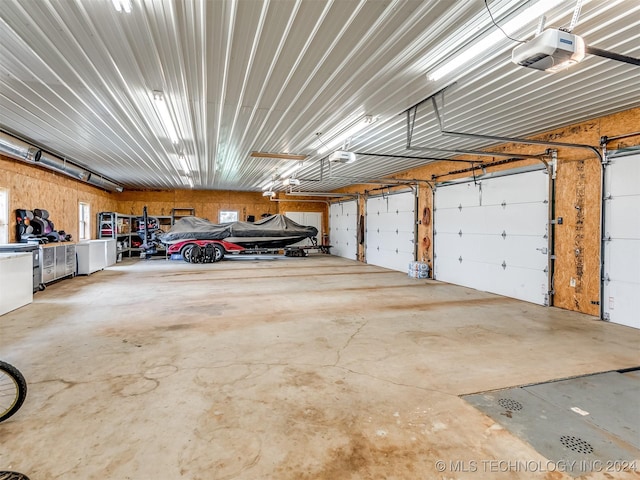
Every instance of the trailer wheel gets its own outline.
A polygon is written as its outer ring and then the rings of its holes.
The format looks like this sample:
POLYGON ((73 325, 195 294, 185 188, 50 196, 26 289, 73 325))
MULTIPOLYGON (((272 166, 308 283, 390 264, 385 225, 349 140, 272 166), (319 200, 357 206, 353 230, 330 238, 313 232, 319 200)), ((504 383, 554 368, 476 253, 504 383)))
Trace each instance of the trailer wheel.
POLYGON ((214 247, 213 262, 217 262, 223 259, 225 253, 224 249, 221 245, 215 244, 212 246, 214 247))
POLYGON ((182 257, 185 262, 191 263, 191 256, 192 250, 195 244, 191 243, 185 245, 181 248, 180 253, 182 257))

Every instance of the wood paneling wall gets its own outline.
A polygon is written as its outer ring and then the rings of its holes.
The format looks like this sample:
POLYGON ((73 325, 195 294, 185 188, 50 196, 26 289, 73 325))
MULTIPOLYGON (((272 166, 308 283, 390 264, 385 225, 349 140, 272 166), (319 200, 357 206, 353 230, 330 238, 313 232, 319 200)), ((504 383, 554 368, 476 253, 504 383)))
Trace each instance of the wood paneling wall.
MULTIPOLYGON (((60 174, 15 160, 0 155, 0 188, 7 188, 9 192, 9 207, 10 215, 14 214, 17 209, 33 210, 37 208, 47 210, 57 231, 62 230, 72 235, 72 241, 78 241, 79 202, 88 203, 90 207, 92 219, 91 230, 93 239, 96 234, 96 214, 101 211, 112 211, 117 205, 115 195, 60 174)), ((9 227, 9 234, 10 242, 16 242, 16 227, 10 216, 9 227)))
POLYGON ((328 205, 325 201, 303 197, 299 199, 292 199, 281 194, 273 200, 263 196, 261 192, 208 191, 204 190, 173 190, 171 191, 125 191, 118 195, 117 212, 126 214, 142 215, 143 207, 147 206, 149 215, 171 215, 171 210, 175 208, 194 208, 196 216, 207 219, 214 223, 218 222, 220 210, 233 210, 238 211, 240 220, 246 220, 248 216, 253 215, 257 221, 265 214, 272 215, 287 212, 323 212, 323 230, 328 232, 328 205))
MULTIPOLYGON (((51 171, 0 155, 0 188, 7 188, 9 192, 9 204, 10 216, 18 209, 32 210, 38 208, 48 210, 56 228, 72 235, 72 240, 78 240, 78 203, 82 202, 90 205, 92 220, 91 230, 92 238, 96 237, 97 213, 105 211, 113 211, 125 214, 142 215, 143 207, 147 205, 149 215, 170 215, 173 208, 194 208, 197 216, 207 218, 216 224, 220 210, 237 210, 241 220, 246 220, 247 216, 253 215, 257 221, 264 214, 275 214, 287 211, 302 212, 323 212, 323 230, 328 232, 328 203, 315 198, 288 199, 283 196, 272 201, 258 192, 209 191, 187 190, 155 191, 127 191, 120 193, 111 193, 51 171)), ((10 242, 17 242, 15 224, 10 217, 9 228, 10 242)))

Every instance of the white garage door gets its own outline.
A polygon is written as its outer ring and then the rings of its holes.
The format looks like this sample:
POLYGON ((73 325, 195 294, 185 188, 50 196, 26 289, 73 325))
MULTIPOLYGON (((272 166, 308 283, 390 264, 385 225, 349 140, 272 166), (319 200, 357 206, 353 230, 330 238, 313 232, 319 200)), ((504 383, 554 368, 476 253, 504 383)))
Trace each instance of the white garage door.
POLYGON ((548 194, 549 178, 545 170, 528 171, 518 170, 517 174, 486 175, 475 181, 437 185, 435 195, 434 228, 434 277, 439 280, 544 305, 548 303, 548 194))
POLYGON ((603 308, 604 318, 616 323, 640 328, 640 154, 637 150, 633 152, 616 151, 609 155, 610 163, 605 167, 604 212, 605 217, 604 236, 604 257, 603 308))
POLYGON ((409 191, 381 196, 369 197, 366 204, 366 262, 372 264, 399 271, 407 272, 409 263, 415 260, 416 197, 414 191, 409 191))
POLYGON ((329 242, 331 246, 331 254, 351 259, 357 259, 357 225, 358 213, 357 200, 334 203, 330 205, 330 231, 329 242))

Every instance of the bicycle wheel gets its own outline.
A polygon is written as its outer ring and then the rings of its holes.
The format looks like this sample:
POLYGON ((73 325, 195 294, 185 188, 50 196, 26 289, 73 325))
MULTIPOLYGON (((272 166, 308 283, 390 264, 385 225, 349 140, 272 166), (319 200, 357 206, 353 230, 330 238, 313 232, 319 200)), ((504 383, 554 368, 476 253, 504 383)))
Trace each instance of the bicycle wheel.
POLYGON ((0 480, 30 480, 28 479, 30 478, 23 474, 18 472, 8 471, 0 471, 0 480))
POLYGON ((4 421, 16 413, 23 403, 26 397, 27 389, 27 385, 23 376, 17 368, 5 362, 0 361, 0 422, 4 421))

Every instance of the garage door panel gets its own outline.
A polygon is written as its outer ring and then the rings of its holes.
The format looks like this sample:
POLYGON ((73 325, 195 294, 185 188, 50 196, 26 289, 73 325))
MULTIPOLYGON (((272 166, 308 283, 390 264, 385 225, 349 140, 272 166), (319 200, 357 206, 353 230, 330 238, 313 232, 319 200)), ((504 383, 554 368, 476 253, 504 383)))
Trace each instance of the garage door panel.
POLYGON ((461 184, 451 185, 436 188, 436 192, 438 197, 438 209, 456 209, 460 206, 465 207, 478 205, 480 201, 480 188, 472 183, 463 183, 461 184))
POLYGON ((481 278, 485 276, 487 271, 488 265, 484 263, 476 262, 460 262, 457 257, 444 257, 438 256, 437 262, 435 262, 434 273, 438 280, 453 284, 460 285, 472 288, 477 288, 468 280, 471 278, 481 278))
POLYGON ((534 203, 510 204, 505 207, 498 206, 490 207, 486 209, 485 221, 487 225, 495 224, 500 232, 504 231, 508 235, 525 235, 530 234, 542 237, 547 233, 548 205, 542 202, 534 203))
POLYGON ((640 181, 640 156, 636 155, 630 155, 611 159, 610 163, 607 167, 608 173, 605 180, 605 195, 624 196, 638 194, 638 186, 637 182, 640 181), (616 173, 620 170, 620 174, 616 173), (635 185, 633 180, 635 178, 635 185))
POLYGON ((409 263, 415 259, 415 192, 404 192, 381 197, 371 197, 367 199, 366 210, 366 259, 367 263, 405 272, 407 271, 409 263))
POLYGON ((640 195, 622 197, 618 196, 606 201, 606 207, 608 215, 606 217, 605 237, 620 238, 640 238, 640 211, 638 211, 638 205, 640 205, 640 195))
POLYGON ((446 233, 438 232, 434 237, 434 246, 437 246, 437 253, 438 259, 440 256, 445 257, 458 256, 463 244, 461 238, 457 234, 451 233, 446 233))
POLYGON ((605 167, 604 214, 605 221, 604 237, 608 239, 604 243, 604 253, 603 313, 610 321, 640 329, 640 265, 640 154, 628 154, 628 152, 612 152, 610 163, 605 167))
POLYGON ((357 259, 357 224, 358 214, 356 201, 343 202, 331 204, 330 209, 330 230, 329 241, 331 246, 331 253, 334 255, 352 259, 357 259))
POLYGON ((461 210, 458 209, 445 211, 437 210, 434 216, 434 225, 436 226, 438 233, 443 232, 458 233, 464 224, 466 232, 484 232, 486 229, 485 223, 486 223, 484 211, 482 208, 474 207, 466 207, 461 210))
POLYGON ((609 321, 619 324, 636 328, 640 328, 640 316, 637 315, 640 310, 640 296, 638 293, 638 283, 614 282, 605 282, 605 294, 603 300, 608 316, 609 321))
POLYGON ((500 267, 493 266, 490 273, 491 283, 488 285, 494 293, 535 303, 540 303, 541 298, 546 302, 548 278, 547 273, 542 269, 535 269, 507 266, 504 270, 500 267))
MULTIPOLYGON (((390 254, 397 255, 395 254, 411 255, 413 258, 413 247, 409 242, 403 243, 390 247, 383 244, 377 244, 371 245, 370 250, 372 251, 379 252, 381 255, 386 254, 390 254)), ((407 264, 402 267, 403 271, 407 270, 408 263, 414 259, 409 257, 407 260, 407 264)))
POLYGON ((372 245, 378 246, 382 245, 387 246, 384 248, 395 250, 395 248, 400 248, 404 251, 413 251, 414 243, 414 239, 413 235, 407 232, 383 231, 378 231, 372 241, 372 245))
POLYGON ((413 231, 413 225, 415 217, 415 212, 403 212, 397 213, 367 214, 367 230, 387 230, 387 231, 399 229, 406 231, 413 231))
POLYGON ((463 233, 487 234, 491 235, 496 234, 500 235, 504 232, 508 235, 536 235, 542 237, 547 233, 547 220, 548 214, 547 205, 543 203, 513 204, 505 207, 499 206, 491 206, 464 208, 460 211, 454 211, 436 212, 433 223, 437 226, 438 232, 458 233, 464 224, 463 233))
POLYGON ((517 174, 480 180, 480 186, 471 183, 440 186, 436 189, 436 199, 434 217, 434 272, 437 279, 541 304, 546 304, 548 289, 548 251, 548 176, 540 171, 521 172, 517 174), (446 208, 441 208, 441 195, 444 195, 446 208), (465 206, 464 202, 476 204, 465 206))
MULTIPOLYGON (((608 278, 612 281, 619 281, 623 282, 634 283, 640 286, 640 240, 624 239, 611 240, 605 243, 605 257, 606 261, 605 270, 605 278, 608 278), (626 265, 630 268, 618 268, 622 265, 626 265)), ((640 294, 640 291, 636 293, 640 294)))
POLYGON ((548 185, 549 177, 543 169, 538 171, 511 175, 504 177, 482 181, 482 202, 486 205, 499 205, 503 203, 509 204, 516 203, 536 203, 545 200, 548 196, 548 185))
MULTIPOLYGON (((534 237, 519 237, 495 238, 484 236, 469 236, 465 238, 454 236, 443 237, 444 245, 438 245, 438 260, 443 256, 459 258, 497 265, 505 264, 509 266, 514 266, 537 269, 544 269, 547 265, 547 257, 543 252, 547 245, 546 240, 534 237), (528 255, 527 252, 537 251, 538 255, 528 255), (494 247, 499 244, 499 248, 494 247)), ((440 237, 435 241, 440 242, 440 237)))
POLYGON ((413 261, 413 254, 410 255, 406 253, 392 251, 390 250, 375 250, 369 252, 367 256, 367 263, 392 270, 407 272, 410 262, 413 261))
POLYGON ((457 234, 460 229, 460 224, 459 217, 452 215, 448 215, 447 212, 436 212, 434 215, 434 234, 438 235, 441 234, 457 234))

